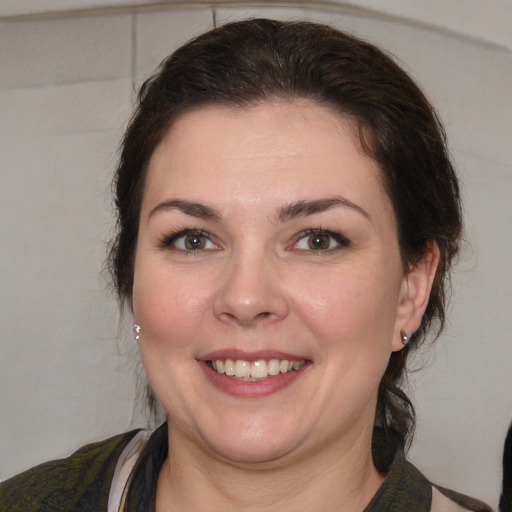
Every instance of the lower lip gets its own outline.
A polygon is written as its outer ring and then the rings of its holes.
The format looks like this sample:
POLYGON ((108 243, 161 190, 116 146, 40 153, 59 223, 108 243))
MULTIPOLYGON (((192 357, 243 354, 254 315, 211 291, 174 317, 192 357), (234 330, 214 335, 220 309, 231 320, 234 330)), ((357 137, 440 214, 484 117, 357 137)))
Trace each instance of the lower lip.
POLYGON ((228 394, 233 396, 245 398, 253 398, 269 396, 282 390, 292 384, 296 379, 300 378, 309 364, 307 363, 298 370, 285 373, 274 376, 269 376, 266 380, 252 381, 244 381, 229 377, 224 374, 220 374, 209 367, 206 361, 198 361, 200 366, 210 381, 215 387, 228 394))

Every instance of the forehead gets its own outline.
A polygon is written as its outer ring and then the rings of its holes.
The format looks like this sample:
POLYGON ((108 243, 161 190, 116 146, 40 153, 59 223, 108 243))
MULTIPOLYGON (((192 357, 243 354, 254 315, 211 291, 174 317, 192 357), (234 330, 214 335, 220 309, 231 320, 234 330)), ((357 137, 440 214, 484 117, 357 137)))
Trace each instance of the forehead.
MULTIPOLYGON (((310 137, 316 131, 330 132, 334 134, 351 134, 354 143, 363 153, 358 134, 358 123, 354 118, 339 113, 329 106, 303 98, 278 99, 276 98, 241 106, 217 104, 202 106, 185 112, 175 119, 155 151, 161 146, 173 142, 179 137, 199 139, 206 143, 212 139, 219 142, 236 144, 242 137, 250 132, 254 145, 259 140, 265 139, 266 146, 271 139, 277 144, 283 142, 285 136, 293 132, 295 137, 310 137), (224 128, 220 131, 210 131, 214 125, 224 128), (237 136, 233 137, 233 133, 229 130, 235 128, 237 136)), ((311 150, 315 146, 309 146, 303 149, 311 150)), ((313 144, 317 145, 318 141, 313 140, 313 144)))
POLYGON ((244 108, 235 108, 220 106, 208 106, 183 114, 173 124, 153 153, 150 163, 145 197, 163 200, 163 195, 180 197, 185 194, 201 201, 206 193, 217 198, 243 197, 246 203, 252 198, 257 204, 267 197, 286 201, 295 200, 299 197, 326 196, 336 193, 352 196, 351 200, 361 200, 365 192, 387 197, 381 183, 381 171, 376 161, 364 153, 360 143, 356 123, 326 107, 306 100, 268 102, 244 108), (275 187, 280 187, 280 195, 276 192, 275 187))

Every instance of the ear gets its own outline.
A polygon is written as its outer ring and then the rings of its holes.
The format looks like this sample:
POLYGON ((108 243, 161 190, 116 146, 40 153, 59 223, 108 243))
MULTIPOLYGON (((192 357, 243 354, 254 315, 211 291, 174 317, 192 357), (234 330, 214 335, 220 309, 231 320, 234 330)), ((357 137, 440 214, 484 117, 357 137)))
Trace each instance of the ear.
POLYGON ((401 350, 404 346, 402 339, 401 331, 410 337, 420 326, 423 315, 428 305, 430 294, 435 277, 440 257, 439 246, 434 242, 430 242, 420 262, 415 266, 410 268, 404 276, 401 286, 394 331, 392 349, 394 351, 401 350))

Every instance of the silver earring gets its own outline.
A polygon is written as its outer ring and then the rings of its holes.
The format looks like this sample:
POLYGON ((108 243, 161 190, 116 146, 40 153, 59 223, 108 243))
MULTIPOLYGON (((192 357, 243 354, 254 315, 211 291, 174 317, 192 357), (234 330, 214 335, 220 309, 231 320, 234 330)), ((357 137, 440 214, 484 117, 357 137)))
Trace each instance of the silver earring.
POLYGON ((140 338, 140 333, 141 329, 140 325, 136 324, 133 324, 133 329, 132 327, 133 332, 133 336, 135 341, 136 341, 137 343, 140 338))
POLYGON ((404 330, 401 330, 400 333, 401 340, 403 345, 406 346, 409 342, 409 336, 406 334, 404 330))

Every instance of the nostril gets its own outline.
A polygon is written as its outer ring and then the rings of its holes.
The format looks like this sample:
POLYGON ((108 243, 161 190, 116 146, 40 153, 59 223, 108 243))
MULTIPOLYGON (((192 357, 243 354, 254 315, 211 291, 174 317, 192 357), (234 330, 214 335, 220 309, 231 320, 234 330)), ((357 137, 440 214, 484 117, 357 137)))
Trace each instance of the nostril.
POLYGON ((281 318, 279 315, 270 311, 263 311, 259 313, 254 314, 249 311, 239 311, 235 312, 223 311, 219 316, 220 319, 225 322, 233 322, 241 325, 248 326, 253 325, 262 324, 266 322, 271 322, 275 319, 281 318))
POLYGON ((239 280, 233 276, 225 282, 217 294, 213 304, 214 312, 218 319, 227 322, 234 322, 247 326, 255 323, 268 322, 286 317, 288 310, 288 303, 280 290, 268 283, 269 279, 264 279, 264 276, 251 282, 241 278, 238 273, 239 280))
POLYGON ((220 315, 222 319, 227 320, 236 320, 236 316, 233 314, 228 312, 224 312, 220 315))

